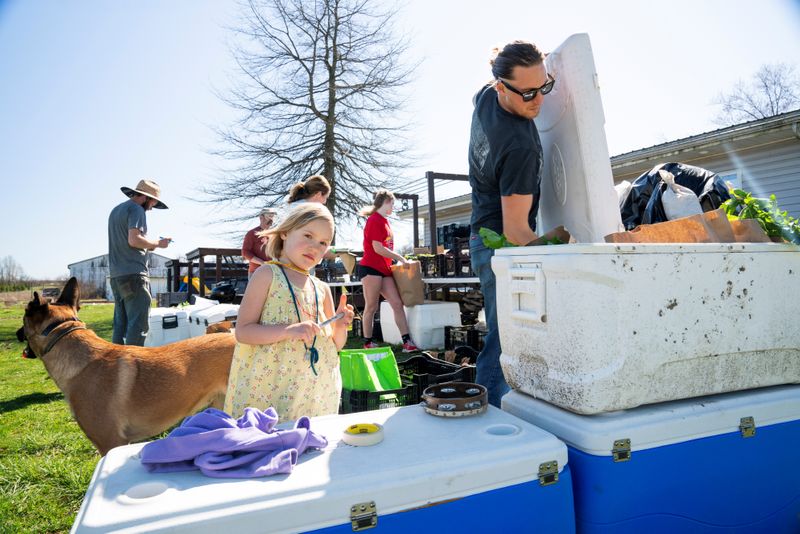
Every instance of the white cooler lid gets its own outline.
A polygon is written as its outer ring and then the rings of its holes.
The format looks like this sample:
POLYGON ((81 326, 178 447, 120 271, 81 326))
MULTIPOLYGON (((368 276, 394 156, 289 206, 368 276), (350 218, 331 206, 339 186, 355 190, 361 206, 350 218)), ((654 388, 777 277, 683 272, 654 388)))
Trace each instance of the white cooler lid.
POLYGON ((567 447, 554 436, 494 407, 478 417, 441 418, 426 414, 420 405, 360 413, 312 418, 311 429, 328 437, 328 448, 303 454, 291 474, 252 479, 224 480, 206 477, 198 472, 150 474, 142 466, 137 456, 143 443, 113 449, 98 464, 72 532, 145 531, 178 530, 196 533, 206 532, 268 530, 273 533, 307 531, 348 523, 351 505, 375 500, 379 520, 384 515, 535 480, 541 463, 557 460, 560 472, 567 461, 567 447), (354 423, 378 423, 384 426, 384 441, 371 447, 353 447, 340 442, 343 430, 354 423))
POLYGON ((539 115, 535 120, 541 139, 544 160, 540 203, 541 233, 563 224, 580 243, 603 242, 605 235, 622 230, 618 199, 614 186, 604 126, 605 121, 591 45, 588 34, 577 34, 571 36, 546 57, 545 62, 548 71, 556 80, 554 88, 545 98, 539 115))
POLYGON ((592 415, 579 415, 514 390, 502 398, 503 409, 556 435, 567 444, 592 455, 611 456, 614 440, 630 439, 631 451, 643 450, 686 441, 739 431, 742 417, 753 417, 756 428, 776 424, 800 419, 800 385, 788 385, 714 395, 641 406, 636 408, 592 415))
POLYGON ((232 317, 238 315, 239 305, 235 304, 224 303, 222 304, 217 304, 213 306, 193 312, 191 317, 199 319, 199 322, 202 324, 204 320, 210 323, 222 321, 229 317, 232 317))
POLYGON ((160 324, 164 316, 175 316, 179 319, 185 319, 188 315, 186 311, 176 307, 158 307, 149 309, 149 322, 156 322, 160 324))

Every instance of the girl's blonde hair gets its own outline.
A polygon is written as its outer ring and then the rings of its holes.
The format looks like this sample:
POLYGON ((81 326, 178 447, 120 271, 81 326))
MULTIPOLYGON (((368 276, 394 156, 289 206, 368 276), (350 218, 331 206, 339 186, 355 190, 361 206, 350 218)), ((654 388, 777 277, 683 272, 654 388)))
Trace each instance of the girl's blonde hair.
POLYGON ((291 187, 287 203, 292 203, 301 200, 305 200, 313 196, 317 193, 324 195, 330 194, 331 190, 330 184, 324 176, 320 175, 314 175, 303 181, 299 182, 291 187))
POLYGON ((278 225, 269 229, 256 232, 257 237, 269 237, 267 253, 271 258, 277 259, 282 256, 284 244, 284 240, 281 235, 303 227, 317 220, 323 220, 329 223, 332 233, 332 237, 335 230, 335 226, 333 216, 326 206, 318 203, 305 203, 292 207, 286 218, 280 221, 278 225))
POLYGON ((359 212, 359 215, 366 217, 370 216, 376 211, 382 207, 387 200, 394 200, 395 196, 392 192, 385 189, 380 189, 375 193, 372 205, 363 207, 359 212))

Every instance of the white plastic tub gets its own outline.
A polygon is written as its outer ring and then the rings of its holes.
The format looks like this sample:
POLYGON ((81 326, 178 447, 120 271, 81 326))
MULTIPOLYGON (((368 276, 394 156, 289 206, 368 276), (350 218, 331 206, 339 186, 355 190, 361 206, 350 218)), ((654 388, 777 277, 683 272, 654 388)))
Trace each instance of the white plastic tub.
POLYGON ((508 532, 525 532, 533 521, 541 533, 574 533, 573 501, 566 446, 552 435, 494 407, 475 417, 441 418, 426 414, 419 405, 363 413, 311 418, 311 430, 327 437, 329 444, 324 450, 303 453, 291 474, 252 479, 214 479, 196 472, 148 473, 137 458, 143 443, 113 449, 99 462, 74 525, 73 533, 139 532, 238 533, 351 532, 351 510, 374 503, 377 525, 371 532, 491 532, 501 527, 508 532), (355 423, 377 423, 383 426, 384 441, 369 447, 349 446, 341 441, 343 430, 355 423), (553 466, 552 473, 539 478, 543 464, 553 466))
POLYGON ((501 362, 507 381, 514 388, 577 413, 588 414, 634 407, 643 404, 800 381, 800 328, 796 322, 800 290, 800 249, 794 245, 768 244, 609 244, 526 247, 499 250, 491 262, 497 278, 497 310, 502 353, 501 362))
MULTIPOLYGON (((438 302, 430 301, 416 306, 404 308, 412 339, 420 349, 444 348, 444 326, 461 326, 461 316, 458 302, 438 302)), ((388 302, 382 301, 380 309, 381 328, 384 341, 393 344, 402 344, 402 337, 395 321, 393 311, 388 302)))
POLYGON ((239 304, 217 304, 209 307, 194 311, 190 317, 190 329, 191 337, 201 336, 206 334, 206 330, 209 326, 226 320, 235 321, 238 316, 239 304))
POLYGON ((149 329, 143 346, 159 346, 189 338, 190 334, 187 311, 181 308, 171 307, 160 307, 149 309, 149 329))

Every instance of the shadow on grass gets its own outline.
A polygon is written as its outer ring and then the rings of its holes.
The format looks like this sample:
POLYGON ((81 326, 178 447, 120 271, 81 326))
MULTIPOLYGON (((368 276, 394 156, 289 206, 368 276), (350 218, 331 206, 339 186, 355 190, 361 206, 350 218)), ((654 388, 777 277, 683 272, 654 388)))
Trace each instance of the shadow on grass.
POLYGON ((24 408, 31 405, 38 404, 44 404, 64 399, 63 393, 59 392, 49 393, 37 393, 39 392, 25 395, 6 401, 0 401, 0 413, 5 413, 24 408))

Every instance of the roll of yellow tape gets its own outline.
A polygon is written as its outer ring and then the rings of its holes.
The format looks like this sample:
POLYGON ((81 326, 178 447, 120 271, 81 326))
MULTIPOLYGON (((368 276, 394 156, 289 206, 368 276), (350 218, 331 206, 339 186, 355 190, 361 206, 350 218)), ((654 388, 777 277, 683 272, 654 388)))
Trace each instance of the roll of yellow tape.
POLYGON ((354 446, 370 446, 380 443, 383 439, 384 435, 382 426, 376 423, 361 423, 359 424, 354 424, 346 428, 343 434, 342 439, 346 444, 354 446))

